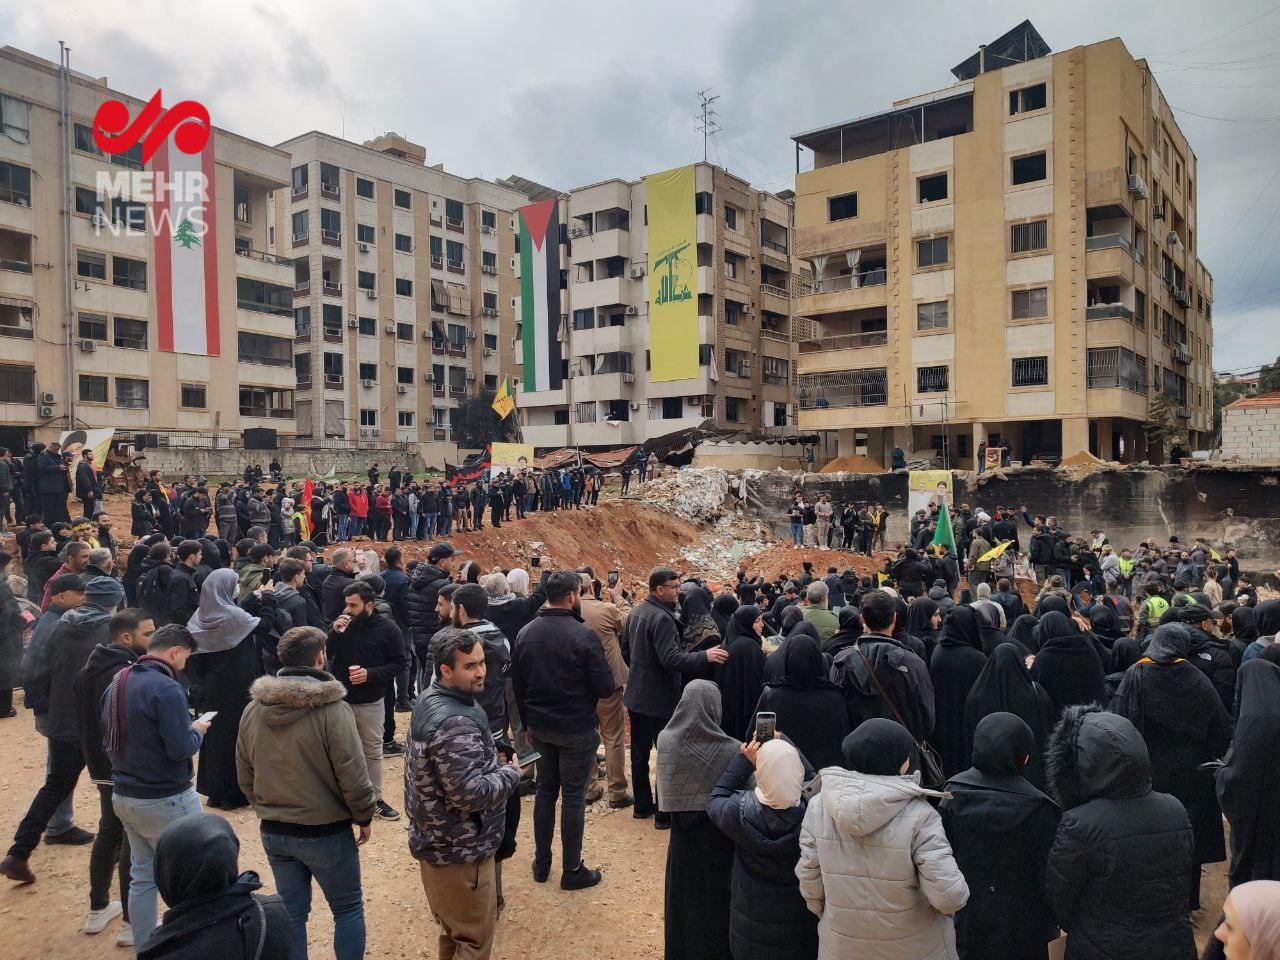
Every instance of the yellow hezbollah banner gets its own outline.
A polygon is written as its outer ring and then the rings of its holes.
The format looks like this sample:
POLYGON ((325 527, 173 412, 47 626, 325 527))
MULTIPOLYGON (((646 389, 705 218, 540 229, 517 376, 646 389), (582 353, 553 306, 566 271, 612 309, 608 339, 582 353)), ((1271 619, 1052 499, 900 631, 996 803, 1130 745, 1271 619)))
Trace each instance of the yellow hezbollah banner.
POLYGON ((645 177, 648 214, 649 288, 648 316, 650 347, 650 381, 657 382, 696 378, 699 372, 699 344, 695 194, 695 167, 690 165, 645 177))
POLYGON ((515 475, 530 468, 534 457, 534 446, 525 444, 503 443, 491 443, 491 477, 496 477, 505 473, 515 475))

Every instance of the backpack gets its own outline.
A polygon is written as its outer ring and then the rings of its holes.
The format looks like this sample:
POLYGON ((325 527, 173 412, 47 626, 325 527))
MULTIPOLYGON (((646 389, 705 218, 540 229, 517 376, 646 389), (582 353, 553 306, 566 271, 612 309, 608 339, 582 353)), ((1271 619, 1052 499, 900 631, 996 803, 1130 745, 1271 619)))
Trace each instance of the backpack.
POLYGON ((168 587, 172 571, 168 566, 162 565, 149 570, 139 579, 137 596, 138 604, 145 612, 151 614, 156 624, 161 625, 168 623, 170 593, 168 587))

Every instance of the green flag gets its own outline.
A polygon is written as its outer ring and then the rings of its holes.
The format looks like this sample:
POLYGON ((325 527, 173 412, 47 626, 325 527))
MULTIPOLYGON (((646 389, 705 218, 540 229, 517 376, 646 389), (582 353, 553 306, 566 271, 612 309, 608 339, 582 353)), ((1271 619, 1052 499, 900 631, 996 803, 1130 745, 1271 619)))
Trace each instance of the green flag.
POLYGON ((941 504, 941 508, 938 517, 937 525, 931 546, 943 546, 948 548, 952 554, 958 554, 953 532, 951 520, 945 499, 941 504))

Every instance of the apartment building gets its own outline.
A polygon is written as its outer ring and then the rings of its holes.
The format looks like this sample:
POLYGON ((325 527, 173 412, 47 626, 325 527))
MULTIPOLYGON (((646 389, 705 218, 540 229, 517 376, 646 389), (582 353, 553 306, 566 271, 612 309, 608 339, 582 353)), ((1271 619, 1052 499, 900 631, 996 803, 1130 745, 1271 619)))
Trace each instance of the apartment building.
POLYGON ((946 452, 949 463, 971 469, 981 442, 1009 441, 1014 460, 1066 456, 1085 449, 1109 459, 1142 460, 1148 455, 1142 427, 1155 396, 1165 395, 1194 448, 1208 443, 1212 411, 1212 277, 1197 257, 1197 159, 1145 62, 1133 58, 1119 38, 1053 53, 1027 21, 953 68, 954 85, 896 102, 888 111, 796 135, 797 163, 811 153, 814 169, 796 175, 796 250, 814 266, 812 283, 794 291, 794 313, 815 324, 799 347, 797 396, 801 429, 836 432, 840 454, 862 453, 886 464, 893 446, 922 457, 946 452))
POLYGON ((136 118, 146 101, 112 89, 105 80, 67 70, 68 148, 64 151, 61 120, 62 76, 59 65, 8 46, 0 50, 0 443, 21 450, 32 440, 49 441, 69 428, 115 428, 122 439, 141 432, 206 438, 265 427, 292 434, 293 369, 288 345, 293 332, 287 299, 277 305, 269 291, 292 282, 292 267, 266 256, 265 210, 270 191, 288 185, 289 155, 215 126, 203 155, 212 197, 203 217, 214 229, 189 243, 202 251, 201 306, 176 301, 183 279, 167 268, 178 257, 173 237, 157 232, 156 203, 148 200, 140 144, 121 154, 106 156, 92 138, 92 120, 103 101, 120 100, 136 118), (173 330, 192 324, 200 335, 198 344, 173 336, 173 330), (116 175, 118 190, 106 189, 101 173, 116 175), (70 182, 63 188, 64 159, 70 182))
POLYGON ((753 189, 748 182, 710 163, 695 164, 696 273, 699 373, 696 378, 658 382, 651 379, 646 181, 609 180, 572 190, 560 199, 562 389, 519 394, 524 440, 542 449, 564 446, 600 447, 634 444, 710 422, 717 429, 753 435, 795 433, 793 386, 795 357, 791 291, 795 266, 791 252, 792 206, 784 197, 753 189))
POLYGON ((290 359, 297 378, 296 413, 299 436, 320 442, 332 437, 365 444, 449 441, 461 399, 499 386, 502 376, 518 373, 510 364, 518 281, 512 267, 514 244, 510 213, 528 199, 510 186, 446 173, 441 165, 427 166, 426 148, 392 132, 361 144, 312 131, 279 144, 292 158, 291 185, 272 196, 267 250, 292 262, 288 288, 280 294, 290 301, 293 320, 290 359))

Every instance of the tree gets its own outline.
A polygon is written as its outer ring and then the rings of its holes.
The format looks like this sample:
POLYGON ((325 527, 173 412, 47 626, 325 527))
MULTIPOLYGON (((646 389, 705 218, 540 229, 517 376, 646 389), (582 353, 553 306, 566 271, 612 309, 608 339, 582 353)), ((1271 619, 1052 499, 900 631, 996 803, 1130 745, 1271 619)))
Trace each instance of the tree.
POLYGON ((1235 382, 1215 382, 1213 389, 1214 411, 1213 416, 1213 432, 1215 436, 1221 436, 1222 410, 1228 405, 1241 397, 1249 394, 1250 390, 1247 385, 1235 382))
POLYGON ((488 443, 509 441, 514 438, 516 421, 514 415, 501 420, 492 408, 496 390, 485 388, 479 394, 467 396, 459 402, 454 427, 454 439, 460 448, 482 448, 488 443))
POLYGON ((1144 430, 1148 447, 1148 460, 1155 462, 1164 462, 1169 454, 1171 447, 1180 445, 1186 450, 1189 446, 1186 429, 1178 425, 1176 414, 1177 405, 1176 400, 1161 392, 1157 392, 1151 402, 1144 430))
POLYGON ((1257 389, 1259 394, 1264 394, 1280 389, 1280 357, 1276 357, 1276 361, 1269 365, 1263 365, 1260 370, 1257 389))

